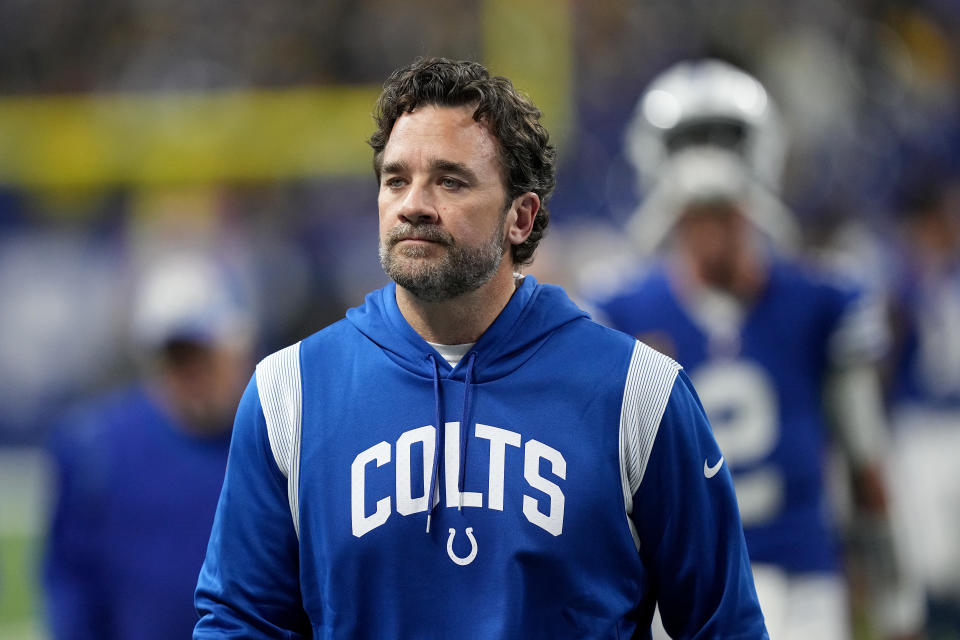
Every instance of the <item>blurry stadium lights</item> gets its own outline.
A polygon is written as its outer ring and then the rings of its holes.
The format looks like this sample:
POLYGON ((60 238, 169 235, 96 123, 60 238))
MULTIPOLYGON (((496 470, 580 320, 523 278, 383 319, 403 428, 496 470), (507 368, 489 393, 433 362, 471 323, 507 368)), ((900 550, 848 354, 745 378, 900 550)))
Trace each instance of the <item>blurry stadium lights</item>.
MULTIPOLYGON (((151 186, 284 180, 323 176, 368 175, 371 171, 371 153, 365 142, 374 127, 371 113, 380 85, 267 89, 7 97, 0 99, 0 183, 35 189, 88 188, 114 185, 151 186)), ((482 59, 494 73, 508 76, 540 106, 554 142, 560 146, 572 123, 571 91, 572 45, 569 2, 552 0, 485 0, 481 9, 484 50, 482 59)))

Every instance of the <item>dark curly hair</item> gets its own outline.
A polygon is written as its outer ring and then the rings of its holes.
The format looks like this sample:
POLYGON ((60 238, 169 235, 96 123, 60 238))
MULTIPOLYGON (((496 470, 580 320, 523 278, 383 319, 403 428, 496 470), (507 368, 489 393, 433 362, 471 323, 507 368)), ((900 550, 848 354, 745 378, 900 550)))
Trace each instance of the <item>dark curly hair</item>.
POLYGON ((470 105, 475 107, 473 119, 487 124, 499 143, 499 160, 502 167, 509 202, 523 193, 532 192, 540 197, 540 209, 534 221, 532 232, 522 244, 511 246, 511 256, 515 265, 529 264, 549 222, 549 214, 546 204, 555 187, 555 149, 549 142, 549 134, 540 122, 541 113, 529 98, 519 93, 508 78, 492 77, 483 65, 472 61, 453 61, 442 58, 418 58, 411 65, 395 70, 387 80, 375 107, 374 118, 378 127, 368 141, 374 151, 374 169, 379 181, 383 152, 395 123, 402 114, 411 112, 420 105, 451 107, 470 105))

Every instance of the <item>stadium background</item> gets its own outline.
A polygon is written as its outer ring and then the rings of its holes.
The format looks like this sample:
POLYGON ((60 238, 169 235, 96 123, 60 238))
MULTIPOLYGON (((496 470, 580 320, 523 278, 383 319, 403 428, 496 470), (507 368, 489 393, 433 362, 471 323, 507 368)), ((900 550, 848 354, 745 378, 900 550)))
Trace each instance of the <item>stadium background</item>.
POLYGON ((371 106, 388 71, 420 54, 480 59, 496 73, 509 76, 540 105, 561 153, 561 166, 551 226, 536 268, 541 278, 575 286, 628 250, 617 232, 641 198, 623 151, 623 132, 643 84, 669 63, 688 56, 717 54, 760 76, 781 104, 794 143, 785 179, 785 198, 800 218, 809 250, 825 250, 880 284, 884 278, 883 240, 896 229, 900 189, 914 177, 934 171, 957 176, 960 145, 960 5, 953 0, 747 0, 725 3, 690 0, 568 0, 464 0, 457 2, 365 0, 235 0, 230 3, 188 0, 0 0, 0 394, 0 640, 44 638, 35 566, 47 510, 48 475, 41 447, 55 417, 69 404, 131 377, 136 369, 127 328, 132 271, 146 257, 171 246, 189 246, 216 254, 242 272, 258 306, 261 355, 334 321, 384 279, 375 259, 375 192, 366 138, 372 129, 371 106))

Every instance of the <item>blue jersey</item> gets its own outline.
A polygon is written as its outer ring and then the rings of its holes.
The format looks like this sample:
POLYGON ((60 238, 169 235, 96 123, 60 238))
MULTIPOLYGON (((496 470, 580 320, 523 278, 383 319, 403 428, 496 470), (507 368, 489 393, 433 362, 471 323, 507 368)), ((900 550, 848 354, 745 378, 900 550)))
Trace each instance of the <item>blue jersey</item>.
POLYGON ((45 562, 45 586, 51 630, 56 640, 165 640, 189 637, 197 618, 191 601, 226 467, 229 435, 205 439, 188 437, 143 387, 137 387, 118 392, 73 412, 54 433, 50 449, 57 470, 58 492, 45 562))
POLYGON ((921 406, 932 409, 955 411, 960 410, 960 265, 955 266, 936 275, 909 274, 898 293, 897 305, 900 317, 901 339, 894 364, 895 368, 894 402, 899 405, 921 406))
POLYGON ((678 638, 766 638, 752 580, 731 480, 692 387, 676 363, 623 334, 595 324, 556 287, 540 286, 528 275, 497 319, 454 369, 408 325, 396 305, 394 284, 370 294, 347 318, 262 361, 239 407, 226 478, 195 600, 201 617, 193 638, 524 638, 573 639, 645 637, 658 599, 667 628, 678 638))
POLYGON ((699 392, 715 434, 734 476, 751 561, 777 565, 791 572, 836 571, 839 557, 824 483, 827 430, 822 392, 830 368, 846 361, 876 356, 878 334, 858 292, 801 266, 785 262, 773 262, 765 289, 737 321, 719 327, 696 311, 696 306, 679 294, 665 263, 658 264, 618 293, 595 304, 611 326, 650 341, 684 365, 699 392))

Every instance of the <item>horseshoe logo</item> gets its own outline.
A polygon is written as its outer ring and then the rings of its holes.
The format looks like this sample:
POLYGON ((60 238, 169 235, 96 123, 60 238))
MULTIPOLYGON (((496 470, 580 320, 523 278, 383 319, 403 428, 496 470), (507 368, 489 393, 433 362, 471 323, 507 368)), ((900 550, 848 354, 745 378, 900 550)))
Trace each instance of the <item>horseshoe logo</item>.
POLYGON ((454 553, 453 546, 453 541, 457 531, 453 528, 449 528, 449 536, 447 542, 447 553, 451 560, 456 564, 462 566, 466 566, 473 562, 477 554, 478 546, 474 536, 472 527, 467 527, 465 532, 471 544, 471 552, 465 557, 461 558, 454 553))

